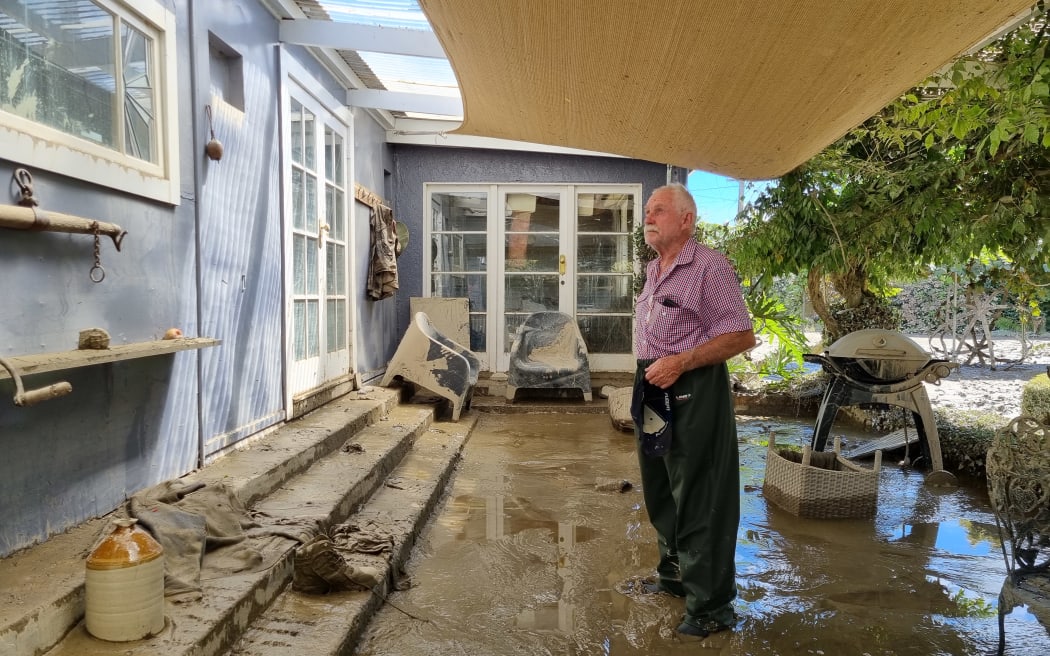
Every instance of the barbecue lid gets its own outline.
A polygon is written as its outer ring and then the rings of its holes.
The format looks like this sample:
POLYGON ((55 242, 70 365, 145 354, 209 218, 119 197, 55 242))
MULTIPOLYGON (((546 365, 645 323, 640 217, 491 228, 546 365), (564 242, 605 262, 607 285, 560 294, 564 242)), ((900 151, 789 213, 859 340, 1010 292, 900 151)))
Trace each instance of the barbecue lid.
POLYGON ((847 334, 832 344, 825 352, 827 356, 842 358, 918 361, 924 363, 931 358, 917 343, 899 332, 882 329, 864 329, 847 334))

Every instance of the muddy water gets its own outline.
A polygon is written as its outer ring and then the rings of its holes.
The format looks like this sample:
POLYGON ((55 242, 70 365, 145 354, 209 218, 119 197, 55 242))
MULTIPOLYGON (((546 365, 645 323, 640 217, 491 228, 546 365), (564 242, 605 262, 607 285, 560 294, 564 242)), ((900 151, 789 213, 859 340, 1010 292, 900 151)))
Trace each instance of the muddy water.
MULTIPOLYGON (((921 486, 922 474, 890 465, 881 472, 878 516, 867 520, 805 520, 768 505, 761 493, 767 431, 776 430, 778 444, 805 442, 812 426, 780 420, 741 420, 742 515, 737 554, 739 595, 735 631, 700 639, 678 637, 674 630, 683 613, 683 601, 663 595, 623 595, 623 581, 651 574, 656 560, 655 537, 642 508, 632 436, 613 430, 606 415, 481 415, 446 500, 419 541, 406 568, 414 587, 389 597, 401 610, 387 604, 371 624, 354 653, 367 655, 674 654, 972 655, 994 653, 998 643, 996 607, 1005 567, 993 515, 981 487, 938 493, 921 486), (615 483, 624 478, 635 486, 621 493, 615 483)), ((1006 618, 1007 654, 1050 655, 1050 634, 1025 608, 1017 608, 1006 618)))

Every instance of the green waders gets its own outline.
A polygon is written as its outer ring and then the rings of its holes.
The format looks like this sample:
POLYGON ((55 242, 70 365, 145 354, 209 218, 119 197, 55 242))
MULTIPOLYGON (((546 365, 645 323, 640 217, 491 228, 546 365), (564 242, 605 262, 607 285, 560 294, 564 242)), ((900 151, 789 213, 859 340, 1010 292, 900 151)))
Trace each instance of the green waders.
MULTIPOLYGON (((660 558, 657 570, 662 588, 686 598, 686 622, 699 626, 710 621, 722 624, 733 624, 732 602, 737 594, 735 578, 735 554, 740 513, 739 454, 731 388, 727 367, 723 363, 685 372, 672 386, 672 444, 669 452, 661 457, 650 457, 638 452, 644 500, 649 518, 657 533, 660 558)), ((652 361, 639 361, 635 379, 644 375, 644 368, 652 361)))

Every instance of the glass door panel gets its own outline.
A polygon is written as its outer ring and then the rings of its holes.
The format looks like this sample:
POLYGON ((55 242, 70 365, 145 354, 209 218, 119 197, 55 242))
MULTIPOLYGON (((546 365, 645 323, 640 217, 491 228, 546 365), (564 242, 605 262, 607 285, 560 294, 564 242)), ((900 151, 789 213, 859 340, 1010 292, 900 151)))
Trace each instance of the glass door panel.
POLYGON ((592 360, 604 361, 610 367, 614 361, 629 366, 632 352, 634 248, 632 233, 635 218, 637 195, 623 192, 593 192, 581 190, 576 195, 576 293, 575 315, 592 360))
POLYGON ((431 194, 430 232, 431 236, 430 296, 468 299, 470 350, 483 355, 488 349, 487 304, 489 275, 487 268, 492 259, 488 257, 488 241, 489 193, 482 191, 446 191, 431 194))
POLYGON ((330 126, 325 126, 324 133, 325 163, 325 223, 319 231, 322 237, 326 256, 325 287, 326 379, 347 373, 349 326, 347 270, 348 236, 346 209, 346 187, 343 173, 345 153, 343 136, 330 126))
MULTIPOLYGON (((292 137, 292 257, 293 355, 297 363, 307 362, 318 357, 320 333, 318 321, 320 303, 318 261, 319 245, 317 203, 317 178, 314 143, 315 114, 296 100, 291 99, 290 130, 292 137)), ((312 363, 303 366, 315 371, 319 363, 312 363)))
POLYGON ((503 311, 501 333, 503 340, 501 362, 507 360, 517 329, 531 313, 542 311, 559 311, 566 305, 562 299, 565 276, 568 272, 568 261, 563 248, 562 192, 516 190, 501 194, 503 218, 504 251, 503 258, 503 311))

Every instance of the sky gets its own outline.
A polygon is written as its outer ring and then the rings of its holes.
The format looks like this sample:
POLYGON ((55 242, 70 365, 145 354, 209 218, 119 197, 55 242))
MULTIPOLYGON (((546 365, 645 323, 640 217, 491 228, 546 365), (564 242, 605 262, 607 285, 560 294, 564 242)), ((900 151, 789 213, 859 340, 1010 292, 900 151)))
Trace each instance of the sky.
MULTIPOLYGON (((703 222, 724 224, 732 222, 737 212, 740 192, 740 181, 734 179, 698 170, 691 172, 688 176, 686 185, 697 203, 699 217, 703 222)), ((744 195, 746 202, 754 199, 764 187, 766 183, 760 182, 749 188, 745 183, 744 195)))

